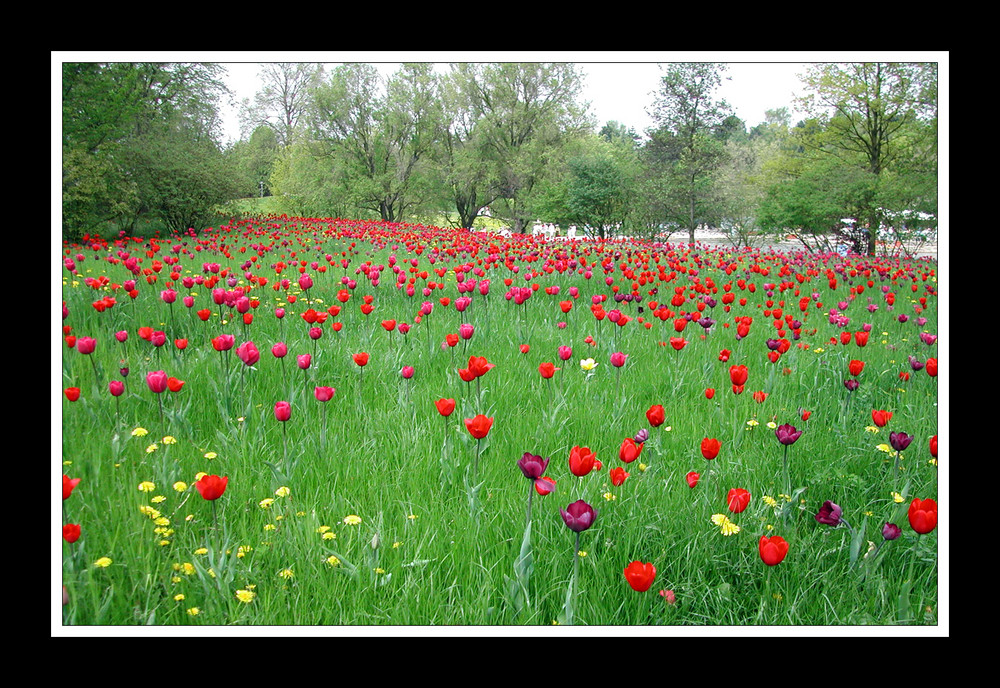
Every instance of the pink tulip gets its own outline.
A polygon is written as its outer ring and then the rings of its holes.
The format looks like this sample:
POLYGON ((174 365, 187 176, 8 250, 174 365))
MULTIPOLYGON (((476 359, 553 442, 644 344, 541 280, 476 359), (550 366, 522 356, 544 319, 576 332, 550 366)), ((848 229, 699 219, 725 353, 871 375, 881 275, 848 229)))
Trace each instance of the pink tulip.
POLYGON ((287 348, 286 344, 282 342, 279 342, 272 346, 271 352, 273 356, 280 359, 287 355, 287 348))
POLYGON ((237 355, 244 364, 248 366, 252 366, 259 362, 260 354, 256 346, 251 340, 243 343, 237 347, 237 355))
POLYGON ((615 367, 622 367, 626 363, 627 355, 621 352, 616 352, 611 355, 610 363, 615 367))
POLYGON ((167 383, 168 377, 164 371, 153 371, 146 374, 147 384, 151 392, 158 394, 164 392, 167 388, 167 383))
POLYGON ((281 422, 287 422, 290 418, 291 412, 291 408, 289 403, 285 401, 279 401, 275 403, 274 410, 275 418, 281 422))
POLYGON ((316 399, 321 402, 326 402, 332 399, 336 391, 334 387, 316 386, 314 391, 316 399))

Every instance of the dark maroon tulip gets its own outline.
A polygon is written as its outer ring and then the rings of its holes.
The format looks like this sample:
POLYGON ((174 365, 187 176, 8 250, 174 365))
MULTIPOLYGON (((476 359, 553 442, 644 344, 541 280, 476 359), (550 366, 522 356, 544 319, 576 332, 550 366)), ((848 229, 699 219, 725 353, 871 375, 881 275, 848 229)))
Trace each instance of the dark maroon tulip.
POLYGON ((859 382, 853 379, 844 380, 844 384, 848 391, 852 392, 856 390, 859 386, 859 382))
POLYGON ((905 451, 914 438, 902 432, 890 433, 890 445, 898 452, 905 451))
POLYGON ((832 526, 836 526, 841 522, 842 508, 838 505, 829 500, 824 502, 819 511, 815 516, 816 521, 820 523, 832 526))
POLYGON ((883 524, 882 533, 884 540, 894 540, 901 536, 901 528, 890 522, 883 524))
POLYGON ((518 460, 517 465, 520 469, 526 478, 534 480, 543 476, 550 460, 540 456, 525 452, 520 460, 518 460))
POLYGON ((560 513, 567 526, 573 531, 578 533, 588 529, 592 526, 596 518, 597 513, 592 506, 581 499, 568 505, 566 509, 560 509, 560 513))
POLYGON ((648 440, 649 436, 649 432, 646 428, 641 428, 636 434, 633 438, 633 441, 638 444, 641 444, 648 440))
POLYGON ((784 424, 775 428, 775 434, 780 443, 787 446, 794 444, 797 440, 802 435, 802 431, 798 431, 795 427, 789 424, 784 424))

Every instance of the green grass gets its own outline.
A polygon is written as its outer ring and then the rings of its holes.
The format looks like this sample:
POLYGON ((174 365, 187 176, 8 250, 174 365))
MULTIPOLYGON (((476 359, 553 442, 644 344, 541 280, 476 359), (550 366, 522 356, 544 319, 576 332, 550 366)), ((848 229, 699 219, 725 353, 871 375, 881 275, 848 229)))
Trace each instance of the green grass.
MULTIPOLYGON (((660 344, 675 335, 672 319, 624 326, 596 321, 588 308, 592 294, 610 293, 602 278, 542 273, 533 280, 543 287, 520 309, 503 298, 505 270, 490 271, 493 289, 462 314, 436 303, 439 296, 457 296, 452 273, 431 298, 435 310, 405 337, 382 330, 381 319, 412 322, 422 300, 394 289, 390 271, 376 290, 363 279, 338 317, 328 320, 318 341, 309 340, 295 270, 285 271, 294 288, 276 294, 271 263, 292 258, 278 246, 258 262, 269 284, 250 293, 261 300, 250 326, 221 321, 208 289, 177 290, 196 297, 193 309, 159 300, 166 271, 150 286, 140 279, 137 297, 84 285, 83 278, 104 275, 118 285, 132 275, 90 251, 77 279, 62 271, 71 334, 98 339, 93 356, 63 347, 59 388, 80 387, 80 401, 62 400, 62 473, 83 479, 63 506, 64 522, 82 524, 82 537, 63 546, 63 580, 71 599, 62 611, 65 625, 548 625, 563 617, 574 560, 574 539, 558 511, 581 497, 600 511, 594 526, 581 534, 582 557, 573 620, 586 625, 828 626, 938 623, 937 530, 918 538, 906 521, 911 498, 937 498, 937 467, 929 462, 928 439, 937 433, 937 380, 921 371, 900 382, 910 352, 924 360, 937 350, 918 341, 919 331, 938 333, 936 297, 929 296, 924 328, 895 320, 917 297, 902 276, 894 285, 896 309, 888 313, 876 284, 847 309, 853 325, 873 324, 867 347, 830 345, 838 329, 826 321, 825 310, 848 295, 845 283, 832 294, 822 274, 801 285, 803 296, 817 290, 825 308, 806 317, 806 335, 773 365, 764 341, 775 334, 763 311, 765 277, 756 276, 757 293, 731 287, 748 305, 709 309, 718 324, 704 340, 695 322, 683 332, 690 343, 679 352, 660 344), (515 465, 525 451, 548 457, 557 492, 533 498, 532 568, 525 607, 509 591, 522 541, 530 484, 515 465), (828 498, 841 505, 852 527, 866 526, 861 555, 888 520, 903 527, 903 537, 851 565, 847 529, 819 525, 812 516, 828 498), (608 482, 622 439, 647 426, 645 411, 655 403, 666 407, 666 425, 655 429, 622 487, 608 482), (788 451, 794 502, 784 518, 762 498, 786 501, 781 448, 767 422, 794 424, 805 433, 788 451), (469 507, 475 444, 461 420, 482 412, 496 421, 480 452, 478 508, 469 507), (221 356, 208 341, 224 331, 257 344, 262 360, 250 370, 231 351, 221 356), (230 478, 213 527, 212 507, 192 486, 199 471, 230 478), (761 563, 756 544, 762 534, 779 534, 791 544, 787 558, 773 569, 761 563), (567 459, 573 445, 590 446, 605 467, 583 479, 570 474, 567 459), (621 572, 633 559, 656 565, 656 581, 644 594, 629 589, 621 572), (889 429, 915 436, 897 476, 890 456, 875 446, 888 442, 889 429), (153 369, 186 381, 182 391, 155 397, 144 381, 153 369), (484 356, 497 366, 471 386, 457 376, 470 355, 484 356), (748 510, 729 515, 725 493, 736 486, 753 493, 748 510), (751 369, 744 394, 731 393, 728 368, 738 362, 751 369), (464 321, 477 327, 472 339, 448 350, 440 345, 464 321), (168 344, 158 351, 136 335, 141 325, 168 332, 168 344), (866 361, 857 392, 846 391, 847 362, 855 357, 866 361), (721 439, 721 455, 710 463, 698 451, 703 436, 721 439), (710 518, 725 512, 742 530, 724 538, 710 518), (891 426, 871 433, 873 408, 893 410, 891 426), (458 408, 444 420, 433 407, 439 397, 455 397, 458 408), (749 337, 735 340, 735 316, 754 316, 749 337), (283 425, 272 414, 275 401, 290 401, 293 417, 283 425), (570 286, 579 286, 580 296, 567 316, 558 309, 570 286), (312 396, 316 384, 336 387, 334 399, 323 405, 312 396), (127 392, 116 400, 106 392, 109 379, 125 379, 127 392), (541 379, 536 368, 546 360, 562 368, 551 381, 541 379), (119 302, 101 314, 90 303, 112 292, 119 302), (630 354, 618 375, 608 360, 615 350, 630 354), (366 317, 358 309, 364 294, 374 295, 375 312, 366 317), (363 349, 372 355, 362 374, 350 356, 363 349), (269 352, 278 340, 289 345, 284 365, 269 352), (589 379, 578 363, 587 356, 600 364, 589 379), (170 523, 160 526, 140 509, 154 507, 170 523), (308 371, 296 368, 295 356, 314 354, 308 371), (683 479, 692 469, 703 476, 694 490, 683 479), (862 309, 869 294, 881 307, 871 315, 862 309), (572 346, 572 358, 559 362, 558 346, 572 346), (193 315, 202 307, 213 310, 208 324, 193 315), (673 606, 656 593, 668 588, 677 595, 673 606), (406 364, 417 370, 407 383, 398 372, 406 364), (236 590, 256 593, 247 605, 237 599, 236 590), (182 352, 169 343, 181 336, 190 342, 182 352), (123 328, 130 336, 123 346, 112 335, 123 328), (718 360, 721 348, 733 351, 728 364, 718 360), (273 316, 278 304, 288 309, 282 322, 273 316), (156 484, 152 493, 137 489, 144 480, 156 484), (769 393, 761 404, 751 397, 757 389, 769 393), (548 285, 560 285, 560 296, 545 295, 548 285)), ((336 262, 308 294, 317 311, 334 304, 343 271, 336 262)), ((202 261, 236 268, 247 257, 231 248, 232 260, 210 250, 181 259, 181 276, 199 274, 202 261)), ((360 243, 348 274, 364 261, 387 265, 389 251, 360 243)), ((721 285, 736 278, 704 265, 701 274, 721 285)), ((338 252, 349 240, 327 239, 322 251, 338 252)), ((801 316, 790 287, 784 310, 801 316)), ((674 283, 660 285, 659 300, 668 301, 674 283)), ((638 318, 636 304, 622 304, 621 311, 638 318)), ((260 240, 230 238, 237 246, 260 240)))

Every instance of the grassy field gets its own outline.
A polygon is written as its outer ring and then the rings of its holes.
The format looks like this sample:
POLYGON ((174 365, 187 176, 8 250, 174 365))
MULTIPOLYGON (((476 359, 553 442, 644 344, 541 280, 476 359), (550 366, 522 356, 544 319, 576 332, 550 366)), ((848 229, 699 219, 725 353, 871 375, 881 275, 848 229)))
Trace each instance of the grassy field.
POLYGON ((697 627, 940 627, 939 531, 929 520, 938 500, 938 270, 933 260, 907 262, 612 243, 545 243, 379 223, 293 219, 225 225, 209 232, 142 243, 65 245, 60 256, 63 309, 56 358, 57 469, 75 483, 53 507, 55 526, 76 525, 61 542, 52 584, 68 598, 53 611, 54 634, 96 626, 166 625, 189 627, 314 625, 379 627, 458 626, 550 629, 555 625, 697 627), (597 512, 588 528, 562 513, 580 499, 597 512), (549 461, 530 479, 517 463, 527 453, 549 461), (481 414, 493 421, 479 441, 466 425, 481 414), (574 461, 589 448, 599 462, 589 472, 574 461), (434 402, 454 398, 454 412, 444 417, 434 402), (549 379, 539 372, 545 362, 557 368, 549 379))

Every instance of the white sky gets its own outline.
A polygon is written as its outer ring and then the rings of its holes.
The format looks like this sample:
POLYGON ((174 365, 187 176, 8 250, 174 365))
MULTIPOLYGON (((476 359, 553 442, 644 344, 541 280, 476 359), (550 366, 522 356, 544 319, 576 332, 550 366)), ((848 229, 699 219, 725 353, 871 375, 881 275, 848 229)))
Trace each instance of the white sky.
MULTIPOLYGON (((648 61, 655 57, 661 62, 678 61, 681 56, 667 54, 630 56, 622 53, 587 53, 574 56, 568 54, 540 55, 492 54, 489 61, 499 61, 528 58, 532 61, 545 61, 546 56, 556 61, 574 61, 585 75, 584 100, 589 100, 599 125, 614 119, 641 134, 653 123, 646 110, 653 104, 661 73, 657 61, 648 61)), ((806 65, 800 62, 787 62, 774 57, 774 61, 742 62, 729 63, 728 77, 718 92, 719 97, 726 99, 749 128, 763 121, 766 110, 786 106, 795 116, 794 97, 803 93, 797 75, 804 72, 806 65)), ((234 92, 237 101, 253 96, 258 89, 256 61, 311 61, 300 56, 291 60, 259 54, 251 56, 256 62, 225 63, 229 73, 228 84, 234 92)), ((384 75, 392 73, 400 61, 458 61, 457 57, 420 54, 353 53, 343 56, 340 62, 352 61, 382 63, 384 75)), ((227 136, 235 138, 239 136, 236 114, 233 110, 225 115, 227 136)), ((485 56, 472 54, 463 57, 472 61, 488 61, 485 56)), ((312 55, 325 62, 341 54, 312 55)), ((756 61, 764 58, 753 56, 756 61)))
MULTIPOLYGON (((529 51, 513 52, 477 51, 160 51, 153 52, 90 51, 90 52, 53 52, 53 76, 61 61, 114 61, 135 60, 216 62, 225 64, 229 72, 228 84, 234 92, 236 101, 253 96, 257 89, 257 62, 361 62, 384 63, 386 73, 391 73, 399 62, 414 61, 443 63, 459 61, 548 61, 577 63, 586 75, 584 99, 590 101, 598 124, 614 119, 641 134, 653 123, 646 111, 653 102, 660 74, 658 63, 689 61, 723 62, 729 65, 727 77, 719 91, 749 128, 763 121, 765 110, 788 106, 794 123, 802 115, 794 106, 795 95, 805 95, 799 77, 809 62, 855 61, 936 61, 941 63, 940 78, 942 106, 946 104, 948 52, 938 52, 720 51, 529 51)), ((237 117, 234 109, 224 113, 226 135, 231 138, 239 137, 237 117)))

